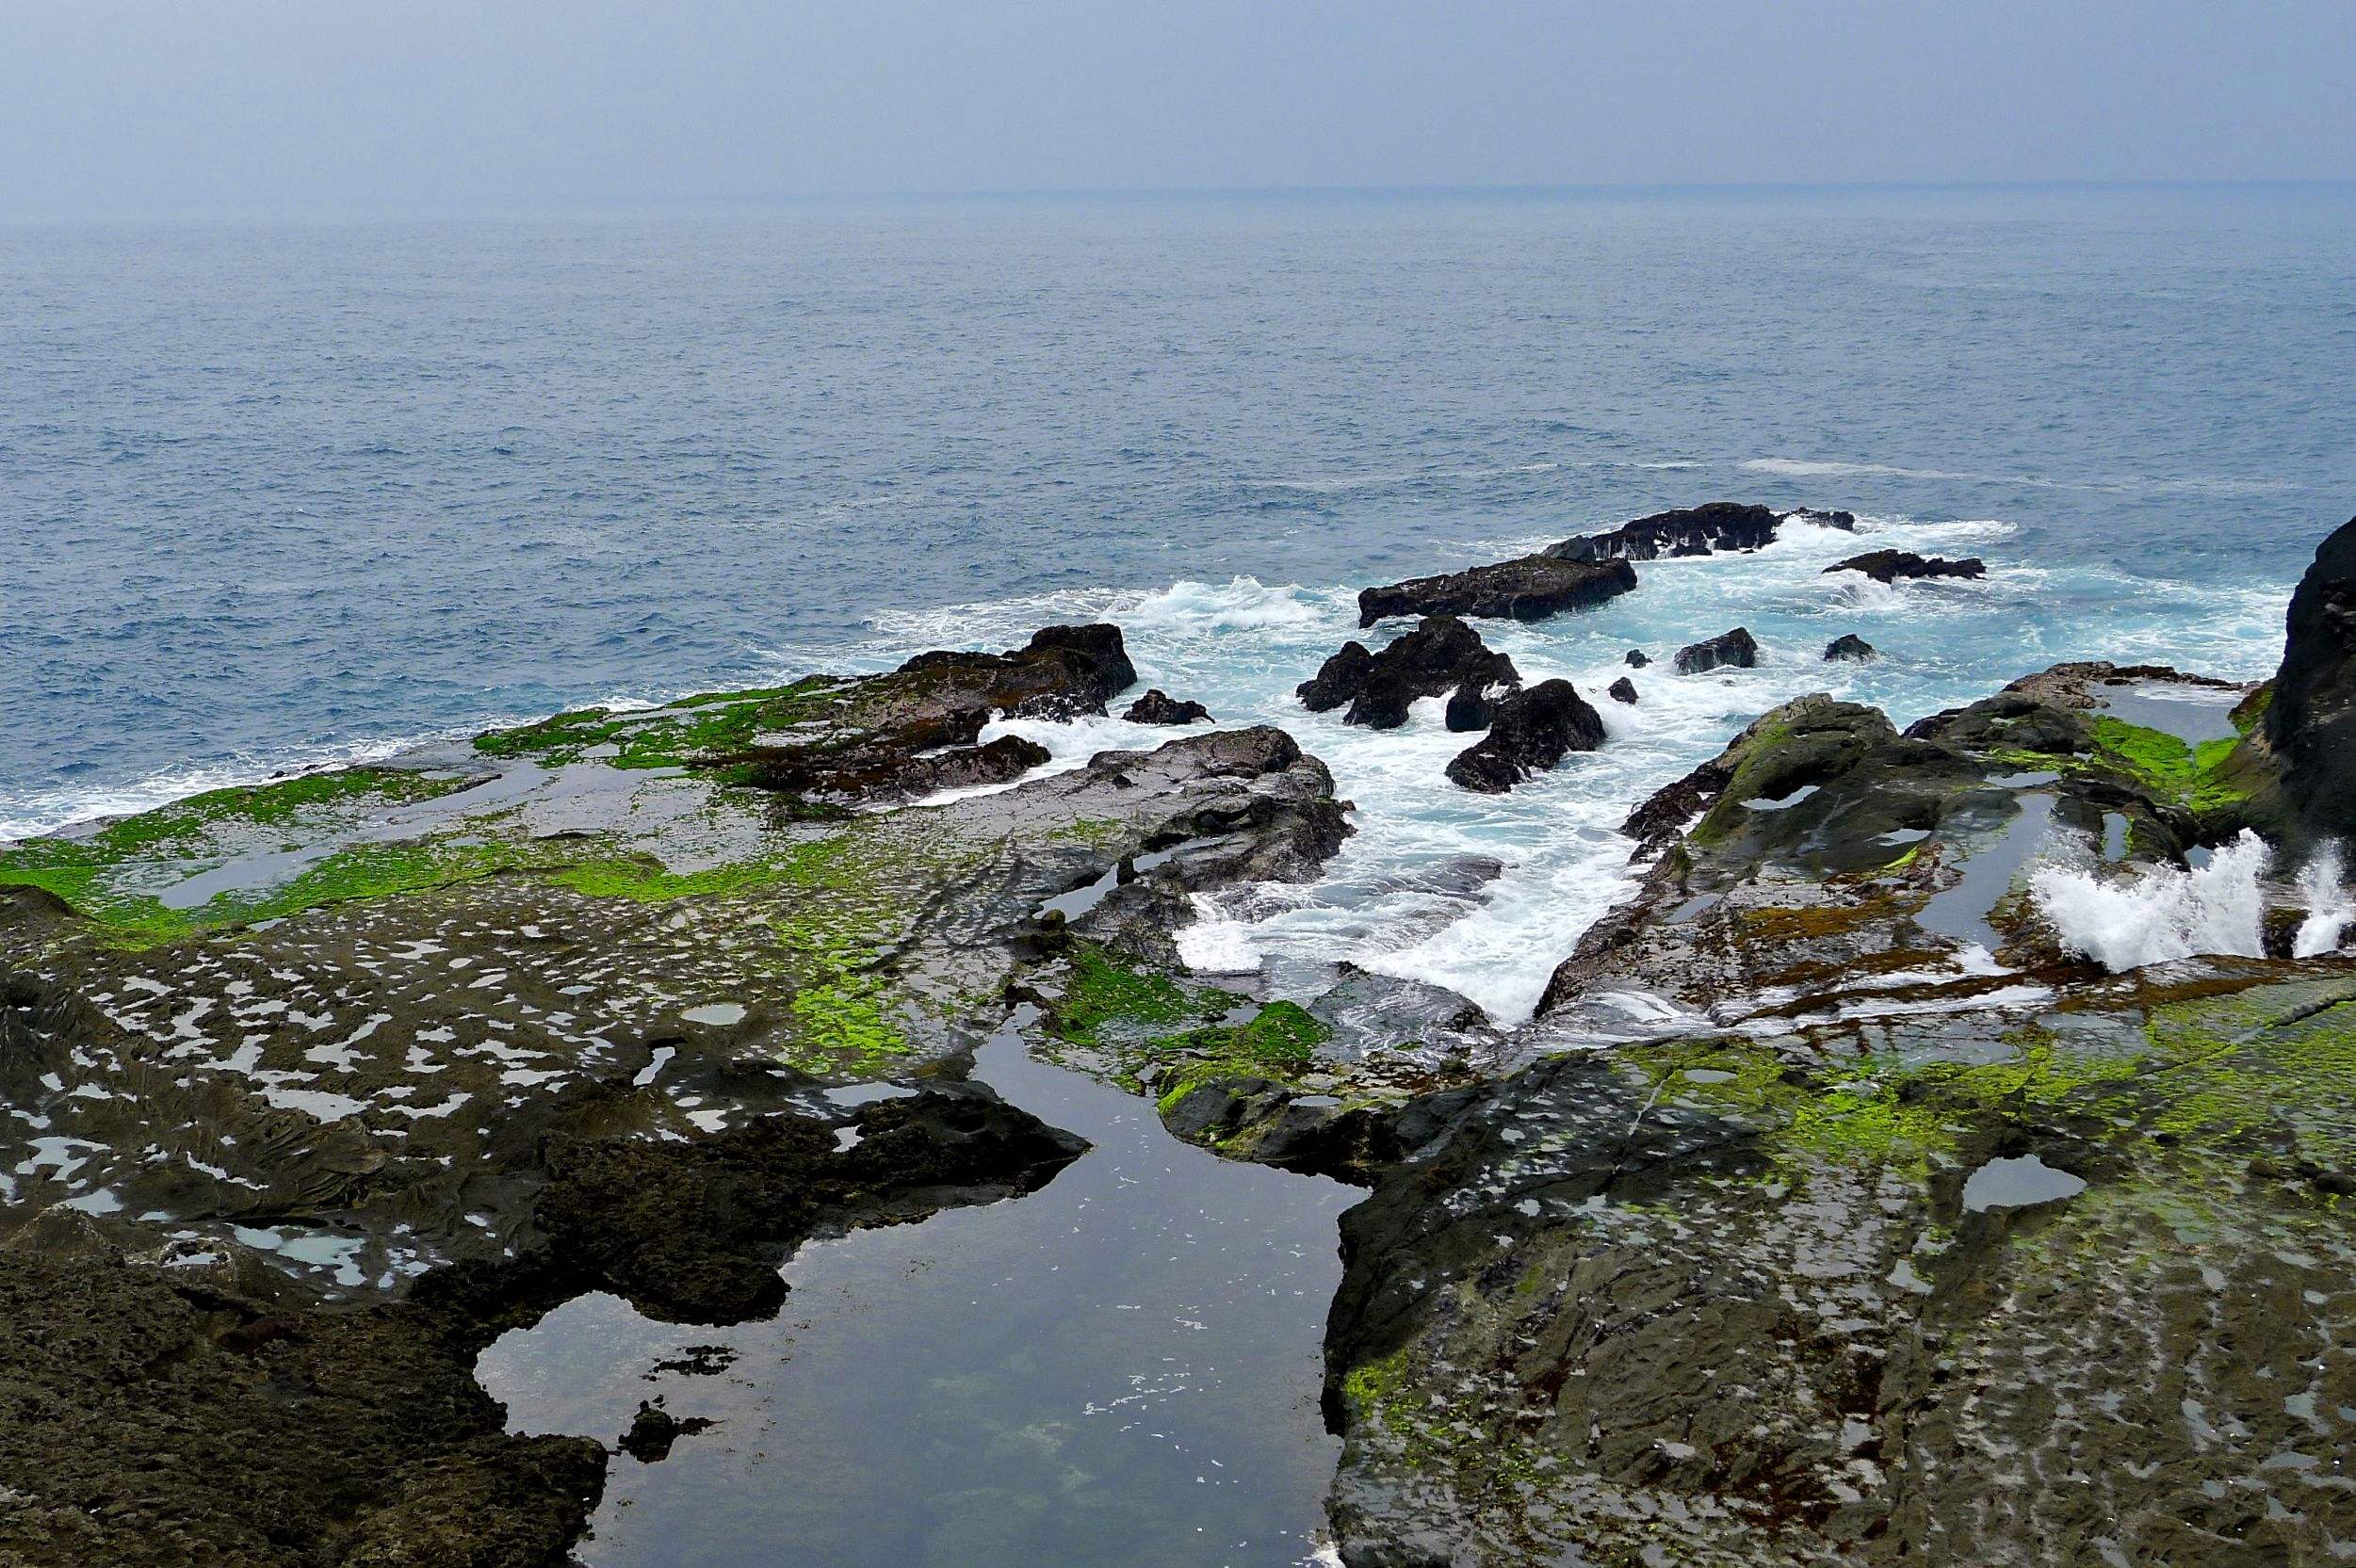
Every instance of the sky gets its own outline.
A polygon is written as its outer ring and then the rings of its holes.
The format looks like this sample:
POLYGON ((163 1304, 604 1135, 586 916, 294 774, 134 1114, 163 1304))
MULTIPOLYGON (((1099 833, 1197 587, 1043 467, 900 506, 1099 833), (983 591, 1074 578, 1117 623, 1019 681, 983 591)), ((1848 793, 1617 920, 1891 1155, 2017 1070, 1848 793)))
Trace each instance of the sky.
POLYGON ((2356 0, 1651 0, 1629 4, 1521 0, 0 0, 0 212, 12 214, 520 208, 845 193, 1302 187, 2356 178, 2356 0))

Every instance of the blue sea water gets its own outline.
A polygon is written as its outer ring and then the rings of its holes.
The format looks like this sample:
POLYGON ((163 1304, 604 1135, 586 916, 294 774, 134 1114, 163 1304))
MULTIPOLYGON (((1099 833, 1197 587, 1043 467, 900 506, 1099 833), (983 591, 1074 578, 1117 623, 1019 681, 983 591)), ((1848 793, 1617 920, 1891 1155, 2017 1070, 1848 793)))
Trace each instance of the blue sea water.
POLYGON ((1782 696, 1828 686, 1914 717, 2065 656, 2150 657, 2249 677, 2278 657, 2283 600, 2318 538, 2356 509, 2356 186, 1151 198, 809 203, 735 211, 437 222, 0 227, 1 836, 561 705, 751 682, 787 668, 873 666, 928 643, 1000 644, 1046 618, 1112 612, 1129 623, 1146 675, 1234 718, 1281 719, 1335 765, 1367 831, 1315 907, 1229 912, 1347 946, 1374 940, 1367 903, 1435 858, 1479 850, 1507 864, 1503 892, 1374 942, 1510 1013, 1610 881, 1608 854, 1559 856, 1782 696), (1986 586, 1877 593, 1820 576, 1847 539, 1795 538, 1755 558, 1663 565, 1606 612, 1496 635, 1527 670, 1602 683, 1628 644, 1665 650, 1743 621, 1769 648, 1763 671, 1675 687, 1664 676, 1612 719, 1619 759, 1571 767, 1506 806, 1476 809, 1436 784, 1451 742, 1430 722, 1379 742, 1301 714, 1287 693, 1349 634, 1353 590, 1712 497, 1855 509, 1884 542, 1987 557, 1986 586), (1845 629, 1885 647, 1881 665, 1832 672, 1814 655, 1845 629), (1511 903, 1518 936, 1482 924, 1511 903))

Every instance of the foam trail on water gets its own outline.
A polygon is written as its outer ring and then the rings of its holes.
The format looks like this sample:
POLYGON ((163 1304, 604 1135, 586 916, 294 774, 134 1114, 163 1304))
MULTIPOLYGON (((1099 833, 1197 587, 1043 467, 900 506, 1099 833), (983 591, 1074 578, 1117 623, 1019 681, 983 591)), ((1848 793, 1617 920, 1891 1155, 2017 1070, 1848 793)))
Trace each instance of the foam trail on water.
POLYGON ((2246 829, 2233 843, 2217 849, 2206 865, 2187 871, 2151 869, 2129 881, 2108 880, 2072 865, 2046 865, 2033 873, 2029 886, 2035 902, 2066 946, 2115 972, 2204 953, 2263 957, 2264 879, 2271 858, 2267 845, 2253 832, 2246 829))
POLYGON ((2307 913, 2294 938, 2293 953, 2296 958, 2312 958, 2337 950, 2348 927, 2356 922, 2356 901, 2352 901, 2344 883, 2343 853, 2337 841, 2328 843, 2302 870, 2296 883, 2307 913))

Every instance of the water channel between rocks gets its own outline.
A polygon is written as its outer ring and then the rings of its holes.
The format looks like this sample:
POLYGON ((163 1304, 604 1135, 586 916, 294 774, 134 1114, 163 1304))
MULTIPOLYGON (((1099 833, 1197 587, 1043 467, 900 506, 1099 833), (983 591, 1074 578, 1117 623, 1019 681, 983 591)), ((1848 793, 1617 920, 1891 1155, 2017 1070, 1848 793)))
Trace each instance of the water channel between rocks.
POLYGON ((777 1319, 723 1329, 654 1322, 606 1294, 580 1298, 485 1350, 478 1376, 508 1407, 511 1431, 618 1437, 643 1400, 659 1395, 673 1416, 717 1418, 652 1465, 618 1453, 580 1560, 595 1568, 778 1567, 1041 1568, 1097 1562, 1175 1568, 1277 1568, 1312 1560, 1340 1444, 1324 1431, 1317 1405, 1324 1312, 1340 1278, 1336 1217, 1361 1194, 1340 1183, 1221 1159, 1171 1138, 1146 1102, 1032 1057, 1011 1028, 978 1052, 974 1073, 1016 1105, 1092 1140, 1091 1150, 1034 1195, 804 1246, 783 1269, 791 1290, 777 1319), (723 1371, 655 1370, 693 1347, 723 1347, 723 1371))

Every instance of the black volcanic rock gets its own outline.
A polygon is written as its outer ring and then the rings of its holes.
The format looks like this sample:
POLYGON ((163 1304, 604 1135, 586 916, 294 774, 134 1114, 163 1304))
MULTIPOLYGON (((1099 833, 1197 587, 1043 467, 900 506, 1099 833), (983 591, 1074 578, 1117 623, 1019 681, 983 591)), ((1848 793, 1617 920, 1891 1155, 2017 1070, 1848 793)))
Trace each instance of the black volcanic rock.
POLYGON ((1630 649, 1624 656, 1624 663, 1632 668, 1643 668, 1648 666, 1653 661, 1642 649, 1630 649))
POLYGON ((1633 704, 1638 701, 1638 692, 1632 681, 1625 677, 1621 677, 1614 682, 1607 689, 1607 694, 1612 698, 1624 703, 1633 704))
POLYGON ((1746 628, 1738 627, 1717 637, 1680 649, 1673 665, 1678 674, 1693 674, 1722 667, 1751 668, 1757 664, 1758 644, 1746 628))
POLYGON ((656 1463, 666 1458, 678 1438, 706 1431, 716 1424, 712 1418, 697 1416, 680 1419, 652 1401, 642 1401, 629 1430, 618 1441, 617 1447, 642 1463, 656 1463))
POLYGON ((1360 626, 1371 626, 1386 617, 1450 615, 1535 621, 1567 610, 1590 607, 1636 587, 1634 570, 1624 560, 1599 562, 1567 560, 1541 554, 1452 574, 1431 576, 1363 590, 1359 596, 1360 626))
POLYGON ((1469 681, 1462 685, 1450 696, 1445 712, 1445 728, 1452 733, 1469 733, 1487 730, 1493 720, 1494 703, 1488 694, 1490 687, 1482 681, 1469 681))
POLYGON ((1706 556, 1720 551, 1751 551, 1776 540, 1779 516, 1763 506, 1714 501, 1698 508, 1671 510, 1632 521, 1607 532, 1569 538, 1542 552, 1548 557, 1573 561, 1649 560, 1665 557, 1706 556))
POLYGON ((1182 725, 1210 720, 1211 717, 1207 708, 1197 702, 1175 700, 1157 687, 1149 689, 1125 711, 1122 718, 1132 722, 1162 725, 1182 725))
POLYGON ((2326 539, 2293 595, 2288 611, 2285 651, 2264 718, 2264 735, 2281 767, 2283 801, 2299 826, 2311 838, 2356 833, 2356 518, 2326 539))
POLYGON ((1853 512, 1844 509, 1829 510, 1802 507, 1781 515, 1784 520, 1796 520, 1846 532, 1854 532, 1856 528, 1856 518, 1853 512))
POLYGON ((1446 771, 1450 779, 1463 787, 1481 793, 1504 793, 1534 772, 1552 768, 1568 752, 1595 750, 1605 737, 1600 718, 1566 679, 1548 680, 1498 703, 1488 736, 1453 759, 1446 771))
POLYGON ((1897 579, 1948 577, 1976 579, 1985 575, 1985 565, 1978 557, 1953 560, 1939 557, 1926 558, 1912 552, 1886 549, 1854 556, 1825 569, 1826 574, 1845 571, 1857 571, 1887 585, 1897 579))
POLYGON ((1827 660, 1866 661, 1877 657, 1877 649, 1854 634, 1844 634, 1828 644, 1823 656, 1827 660))
POLYGON ((1487 649, 1475 630, 1451 615, 1426 617, 1416 628, 1374 654, 1353 640, 1322 665, 1317 676, 1296 687, 1296 695, 1314 713, 1348 705, 1343 721, 1377 729, 1396 728, 1405 722, 1411 703, 1419 698, 1473 689, 1475 702, 1490 687, 1519 687, 1521 681, 1509 657, 1487 649))

